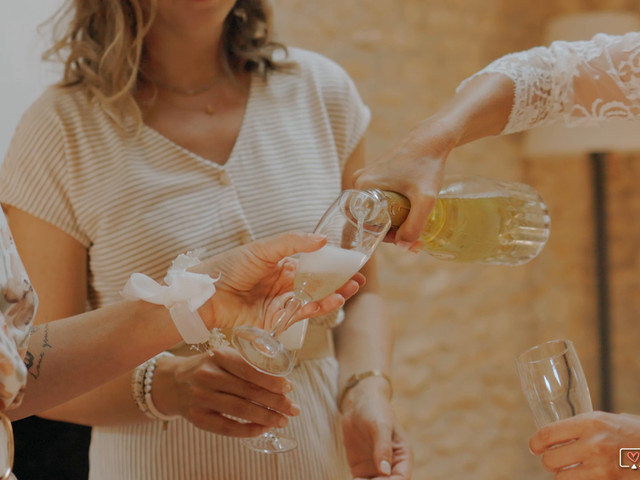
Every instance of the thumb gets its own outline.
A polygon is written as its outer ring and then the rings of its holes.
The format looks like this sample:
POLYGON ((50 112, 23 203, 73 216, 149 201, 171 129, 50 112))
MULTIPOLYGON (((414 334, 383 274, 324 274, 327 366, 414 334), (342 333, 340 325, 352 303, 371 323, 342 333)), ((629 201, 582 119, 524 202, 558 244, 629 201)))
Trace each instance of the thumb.
POLYGON ((391 474, 392 468, 392 458, 393 454, 392 441, 392 429, 386 424, 380 426, 377 438, 375 440, 373 456, 378 473, 382 474, 387 476, 391 474))
POLYGON ((358 189, 362 189, 362 185, 360 181, 359 181, 362 174, 365 170, 364 168, 360 168, 353 173, 351 179, 352 185, 353 183, 354 188, 358 189))
POLYGON ((418 240, 419 237, 435 204, 435 197, 424 197, 411 200, 411 207, 408 216, 396 232, 395 237, 395 242, 400 244, 409 245, 418 240))

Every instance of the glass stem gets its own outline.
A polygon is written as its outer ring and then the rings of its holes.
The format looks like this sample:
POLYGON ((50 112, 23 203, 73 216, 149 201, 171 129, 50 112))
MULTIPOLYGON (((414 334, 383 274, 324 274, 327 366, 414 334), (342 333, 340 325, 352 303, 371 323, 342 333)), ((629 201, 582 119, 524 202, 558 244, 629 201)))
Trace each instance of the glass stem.
POLYGON ((270 333, 273 337, 278 338, 290 325, 297 312, 303 307, 306 302, 296 297, 292 297, 286 302, 285 307, 282 311, 278 319, 271 330, 270 333))

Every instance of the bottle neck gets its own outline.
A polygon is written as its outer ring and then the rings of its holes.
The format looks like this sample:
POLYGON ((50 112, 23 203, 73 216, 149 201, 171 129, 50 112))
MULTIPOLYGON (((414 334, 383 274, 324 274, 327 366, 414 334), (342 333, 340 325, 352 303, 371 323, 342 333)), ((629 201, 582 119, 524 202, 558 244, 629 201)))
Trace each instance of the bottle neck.
POLYGON ((403 195, 395 192, 376 189, 369 190, 369 192, 377 199, 385 202, 391 221, 392 228, 397 229, 406 219, 410 210, 410 201, 403 195))
MULTIPOLYGON (((393 229, 398 229, 406 219, 409 213, 411 207, 409 199, 403 195, 396 192, 377 189, 372 189, 368 191, 378 199, 384 201, 387 207, 393 229)), ((444 223, 445 218, 444 205, 443 201, 436 200, 434 207, 426 221, 420 239, 425 244, 435 238, 440 231, 444 223)))

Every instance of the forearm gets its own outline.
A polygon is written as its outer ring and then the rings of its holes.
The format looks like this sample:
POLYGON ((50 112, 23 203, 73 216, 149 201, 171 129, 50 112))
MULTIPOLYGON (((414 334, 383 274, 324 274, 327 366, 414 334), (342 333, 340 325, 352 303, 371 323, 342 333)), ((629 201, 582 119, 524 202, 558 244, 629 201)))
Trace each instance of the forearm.
POLYGON ((107 426, 129 424, 150 421, 138 408, 131 393, 131 374, 127 373, 112 381, 98 387, 91 391, 64 404, 40 413, 39 417, 91 426, 107 426))
MULTIPOLYGON (((336 346, 336 355, 340 366, 339 370, 338 391, 340 397, 350 376, 373 370, 378 370, 389 375, 391 363, 391 356, 393 345, 393 334, 390 322, 386 314, 384 303, 377 291, 377 280, 371 270, 374 265, 366 265, 370 269, 366 272, 367 284, 345 307, 345 321, 335 330, 336 346)), ((383 377, 369 377, 362 383, 368 391, 379 393, 388 397, 391 393, 390 386, 383 377)))
POLYGON ((165 307, 142 302, 122 302, 122 303, 36 327, 32 335, 26 360, 29 370, 26 392, 22 404, 10 413, 13 418, 19 418, 34 414, 69 400, 121 375, 159 352, 179 342, 180 337, 165 307))
POLYGON ((416 126, 410 135, 416 136, 415 143, 426 147, 425 154, 433 155, 434 140, 440 140, 443 149, 449 151, 456 147, 484 137, 500 134, 508 122, 514 99, 514 82, 506 76, 501 74, 485 74, 474 78, 464 84, 450 100, 433 115, 429 117, 416 126))

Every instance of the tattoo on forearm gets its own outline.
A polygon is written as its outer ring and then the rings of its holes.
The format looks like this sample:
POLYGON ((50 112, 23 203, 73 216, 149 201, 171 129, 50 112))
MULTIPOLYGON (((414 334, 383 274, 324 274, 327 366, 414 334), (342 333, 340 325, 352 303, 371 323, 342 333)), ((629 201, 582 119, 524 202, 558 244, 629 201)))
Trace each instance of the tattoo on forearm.
MULTIPOLYGON (((35 379, 39 378, 42 364, 45 354, 46 348, 53 348, 49 341, 48 333, 49 331, 49 325, 44 325, 44 334, 41 346, 43 350, 39 351, 37 363, 35 360, 35 356, 31 351, 27 351, 25 358, 25 364, 30 375, 35 379)), ((33 333, 40 329, 34 327, 31 331, 33 333)))
POLYGON ((48 332, 49 334, 49 326, 47 323, 44 328, 45 329, 42 347, 45 348, 52 348, 52 347, 49 343, 48 332))
POLYGON ((32 353, 29 351, 27 351, 25 355, 24 361, 28 371, 29 370, 30 370, 33 365, 34 361, 34 357, 32 353))

